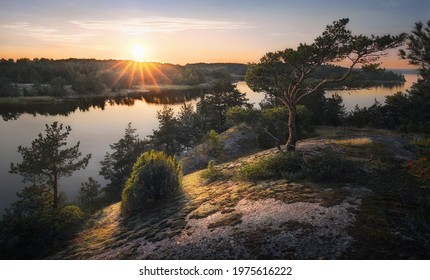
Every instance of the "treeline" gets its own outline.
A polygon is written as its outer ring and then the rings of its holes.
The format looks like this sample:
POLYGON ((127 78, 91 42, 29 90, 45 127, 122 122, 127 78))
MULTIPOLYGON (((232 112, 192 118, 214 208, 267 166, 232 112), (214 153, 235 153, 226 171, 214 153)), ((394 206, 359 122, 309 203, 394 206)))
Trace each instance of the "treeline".
POLYGON ((157 92, 143 92, 129 93, 125 96, 121 95, 111 96, 95 96, 83 98, 72 98, 53 100, 49 98, 40 97, 41 100, 34 99, 30 102, 0 102, 0 116, 4 121, 17 120, 23 114, 59 116, 67 116, 77 110, 82 111, 87 111, 91 108, 97 108, 104 110, 107 105, 112 105, 133 106, 137 100, 142 100, 149 104, 180 104, 197 99, 202 94, 200 89, 196 89, 164 91, 162 95, 157 92), (55 102, 55 106, 51 105, 55 102))
MULTIPOLYGON (((363 65, 361 69, 353 69, 351 74, 344 82, 330 86, 341 88, 345 87, 348 88, 360 88, 378 85, 386 83, 402 83, 406 81, 403 75, 380 67, 380 64, 377 63, 373 64, 363 65)), ((327 77, 336 78, 340 78, 345 72, 345 68, 343 67, 332 65, 326 65, 316 70, 310 77, 317 80, 321 80, 327 77)))
POLYGON ((194 85, 221 80, 232 80, 246 73, 246 64, 230 64, 226 63, 206 64, 202 63, 196 64, 179 65, 158 63, 138 63, 131 61, 85 59, 70 59, 56 60, 43 58, 30 60, 26 58, 15 60, 0 59, 0 96, 18 96, 45 95, 60 96, 64 94, 66 85, 79 94, 94 93, 100 93, 107 89, 114 91, 139 85, 146 84, 152 85, 157 84, 194 85), (34 84, 31 88, 19 88, 16 83, 34 84))
MULTIPOLYGON (((95 94, 107 91, 116 91, 144 84, 148 85, 161 84, 186 85, 195 85, 217 81, 231 81, 242 79, 246 73, 247 65, 235 63, 204 63, 188 64, 184 66, 171 64, 155 63, 138 63, 131 61, 83 59, 68 59, 56 60, 43 58, 30 60, 26 58, 16 60, 10 59, 0 59, 0 97, 11 96, 36 96, 45 95, 59 97, 64 96, 68 91, 80 94, 95 94), (29 84, 29 86, 23 86, 17 84, 29 84)), ((359 87, 365 85, 369 86, 383 82, 404 81, 404 76, 380 68, 376 63, 356 70, 353 74, 343 85, 349 87, 359 87)), ((341 74, 346 70, 339 66, 326 65, 315 73, 313 78, 319 79, 328 73, 335 76, 341 74)))
POLYGON ((357 105, 354 110, 348 113, 345 118, 345 124, 360 127, 370 127, 396 130, 404 132, 409 132, 430 133, 430 82, 421 78, 410 90, 404 93, 400 92, 390 96, 386 96, 384 104, 376 101, 372 106, 361 108, 357 105))

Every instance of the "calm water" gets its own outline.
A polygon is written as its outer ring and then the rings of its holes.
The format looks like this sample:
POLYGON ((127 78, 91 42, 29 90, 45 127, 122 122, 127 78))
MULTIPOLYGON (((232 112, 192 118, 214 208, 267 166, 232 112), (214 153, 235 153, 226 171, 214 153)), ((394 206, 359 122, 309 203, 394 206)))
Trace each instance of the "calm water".
POLYGON ((353 110, 357 104, 361 107, 368 107, 373 105, 375 99, 380 102, 384 104, 385 96, 394 94, 398 92, 403 92, 411 87, 413 83, 417 81, 418 76, 414 74, 404 74, 406 82, 402 84, 394 84, 390 86, 389 85, 372 87, 367 89, 353 90, 331 91, 327 91, 326 96, 331 96, 334 92, 342 96, 345 107, 347 111, 353 110))
MULTIPOLYGON (((16 199, 16 193, 24 187, 20 176, 8 173, 11 162, 19 163, 21 158, 17 151, 18 145, 30 146, 32 140, 36 138, 38 133, 44 130, 45 125, 57 121, 73 127, 67 143, 73 144, 80 140, 82 154, 93 153, 87 169, 75 172, 72 177, 61 179, 59 189, 67 194, 68 200, 74 200, 82 182, 86 181, 90 176, 99 181, 102 185, 106 183, 104 179, 98 175, 100 168, 99 164, 106 152, 110 151, 109 144, 116 142, 123 136, 126 126, 130 121, 142 139, 159 126, 156 114, 167 102, 177 113, 184 102, 196 103, 199 93, 181 93, 178 98, 175 94, 154 95, 139 97, 120 98, 108 101, 104 99, 91 99, 72 101, 66 105, 34 106, 0 108, 3 117, 0 121, 0 213, 16 199), (6 115, 5 110, 10 110, 6 115)), ((406 75, 407 81, 404 85, 388 89, 389 88, 376 87, 371 89, 346 92, 340 92, 344 99, 347 109, 352 109, 357 103, 361 106, 370 106, 375 98, 383 102, 384 96, 406 90, 416 79, 416 75, 406 75)), ((258 104, 264 96, 249 89, 244 82, 239 82, 237 86, 239 90, 247 94, 248 99, 253 103, 258 104)))

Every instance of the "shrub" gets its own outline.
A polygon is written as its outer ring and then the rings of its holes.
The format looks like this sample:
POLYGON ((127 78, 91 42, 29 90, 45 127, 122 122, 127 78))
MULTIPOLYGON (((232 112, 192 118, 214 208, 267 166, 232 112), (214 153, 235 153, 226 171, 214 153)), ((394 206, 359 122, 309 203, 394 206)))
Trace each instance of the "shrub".
POLYGON ((86 212, 92 212, 98 209, 102 206, 102 199, 100 196, 101 192, 102 194, 101 186, 98 182, 91 177, 89 177, 87 182, 81 183, 81 187, 77 197, 77 202, 81 209, 85 211, 86 212))
POLYGON ((253 163, 244 165, 239 171, 240 176, 246 179, 255 180, 263 180, 281 178, 286 178, 291 180, 304 179, 316 182, 340 182, 353 180, 357 170, 352 162, 344 158, 341 154, 330 149, 326 149, 319 153, 311 156, 307 156, 306 161, 301 155, 297 153, 282 152, 253 163))
POLYGON ((206 138, 204 143, 204 147, 205 151, 209 156, 213 157, 217 157, 221 155, 224 151, 224 143, 217 132, 213 130, 212 130, 207 133, 206 138))
POLYGON ((66 206, 60 210, 56 217, 57 221, 57 229, 61 232, 67 230, 67 229, 76 225, 83 219, 84 215, 82 211, 78 206, 73 205, 69 205, 67 206, 66 206))
POLYGON ((239 171, 240 176, 248 179, 255 180, 263 180, 267 179, 276 178, 288 177, 295 173, 300 171, 303 163, 301 158, 295 153, 285 152, 281 152, 274 155, 261 160, 257 162, 244 165, 239 171))
POLYGON ((353 163, 349 160, 345 159, 343 155, 331 149, 325 149, 320 153, 316 154, 308 159, 302 170, 302 176, 312 181, 319 182, 339 182, 350 181, 354 179, 354 175, 357 173, 357 169, 353 163))
POLYGON ((207 169, 203 171, 202 176, 203 178, 209 180, 207 181, 212 182, 222 177, 223 175, 221 171, 216 167, 215 166, 215 162, 214 160, 210 160, 208 164, 207 169))
POLYGON ((179 190, 182 179, 182 165, 175 158, 167 155, 163 152, 153 151, 142 153, 134 165, 133 170, 128 180, 122 193, 122 211, 127 214, 131 214, 144 209, 154 202, 168 197, 179 190))

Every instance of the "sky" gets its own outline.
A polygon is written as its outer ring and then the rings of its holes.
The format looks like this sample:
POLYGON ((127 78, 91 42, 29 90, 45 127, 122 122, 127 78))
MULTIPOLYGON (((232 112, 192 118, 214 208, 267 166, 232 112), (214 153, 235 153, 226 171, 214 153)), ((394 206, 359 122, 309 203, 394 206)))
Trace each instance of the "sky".
MULTIPOLYGON (((417 21, 427 22, 430 18, 430 2, 426 0, 410 0, 406 1, 372 0, 349 1, 345 0, 265 0, 261 1, 249 0, 209 0, 205 1, 179 0, 105 0, 101 1, 81 0, 0 0, 0 58, 69 58, 128 59, 179 64, 202 62, 235 62, 242 63, 257 62, 266 52, 298 47, 298 43, 312 43, 314 38, 321 34, 327 25, 338 19, 346 17, 350 19, 349 28, 354 34, 379 35, 410 32, 417 21)), ((389 56, 383 59, 383 66, 387 68, 409 68, 407 61, 400 60, 394 51, 389 56)))

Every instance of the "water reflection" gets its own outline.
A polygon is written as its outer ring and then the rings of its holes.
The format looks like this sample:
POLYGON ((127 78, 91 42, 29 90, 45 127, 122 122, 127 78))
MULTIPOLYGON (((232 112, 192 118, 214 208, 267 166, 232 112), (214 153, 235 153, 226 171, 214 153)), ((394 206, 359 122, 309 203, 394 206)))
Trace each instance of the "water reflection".
POLYGON ((171 105, 180 104, 195 100, 201 95, 201 91, 198 89, 194 89, 190 90, 181 90, 157 92, 132 92, 122 96, 106 97, 89 97, 62 99, 54 103, 27 103, 5 104, 0 104, 0 114, 3 120, 6 121, 16 120, 23 114, 30 114, 34 116, 38 115, 51 116, 67 116, 76 111, 86 112, 93 108, 104 110, 106 106, 134 106, 136 101, 143 101, 149 104, 164 104, 171 105))
POLYGON ((335 93, 341 96, 343 99, 344 104, 347 111, 353 110, 356 105, 362 107, 366 106, 367 107, 371 106, 375 100, 383 104, 386 96, 392 95, 398 92, 404 92, 410 88, 412 84, 416 82, 418 77, 416 74, 404 74, 406 81, 403 83, 386 83, 375 86, 369 88, 353 90, 326 90, 326 96, 329 97, 335 93))
MULTIPOLYGON (((0 115, 5 121, 0 121, 0 217, 4 208, 9 206, 11 202, 16 200, 16 192, 21 191, 24 185, 19 176, 7 173, 11 162, 17 163, 22 160, 17 151, 17 145, 29 146, 32 140, 43 130, 45 125, 57 121, 71 126, 73 130, 70 136, 70 143, 81 142, 81 150, 83 154, 92 153, 93 157, 86 169, 75 172, 72 177, 62 179, 60 183, 60 190, 66 192, 71 202, 76 196, 82 183, 91 176, 103 185, 107 182, 99 175, 100 167, 99 162, 103 159, 106 152, 110 151, 109 145, 116 142, 123 136, 125 127, 131 122, 133 127, 137 129, 141 138, 151 134, 158 126, 157 111, 163 107, 159 104, 168 104, 174 108, 175 112, 180 111, 181 104, 189 102, 195 105, 201 94, 201 90, 189 90, 179 91, 174 91, 131 93, 125 96, 84 98, 61 100, 53 104, 14 104, 8 105, 0 104, 0 115)), ((407 81, 404 85, 404 89, 390 87, 389 94, 375 88, 367 90, 367 95, 362 91, 357 94, 350 94, 344 93, 344 103, 348 102, 349 98, 353 98, 351 109, 357 103, 361 106, 367 106, 365 102, 373 103, 374 96, 385 96, 407 88, 417 76, 406 76, 407 81), (364 100, 356 100, 360 97, 364 100)), ((244 92, 252 103, 257 104, 264 98, 264 94, 254 92, 243 82, 238 82, 237 87, 240 91, 244 92)))

